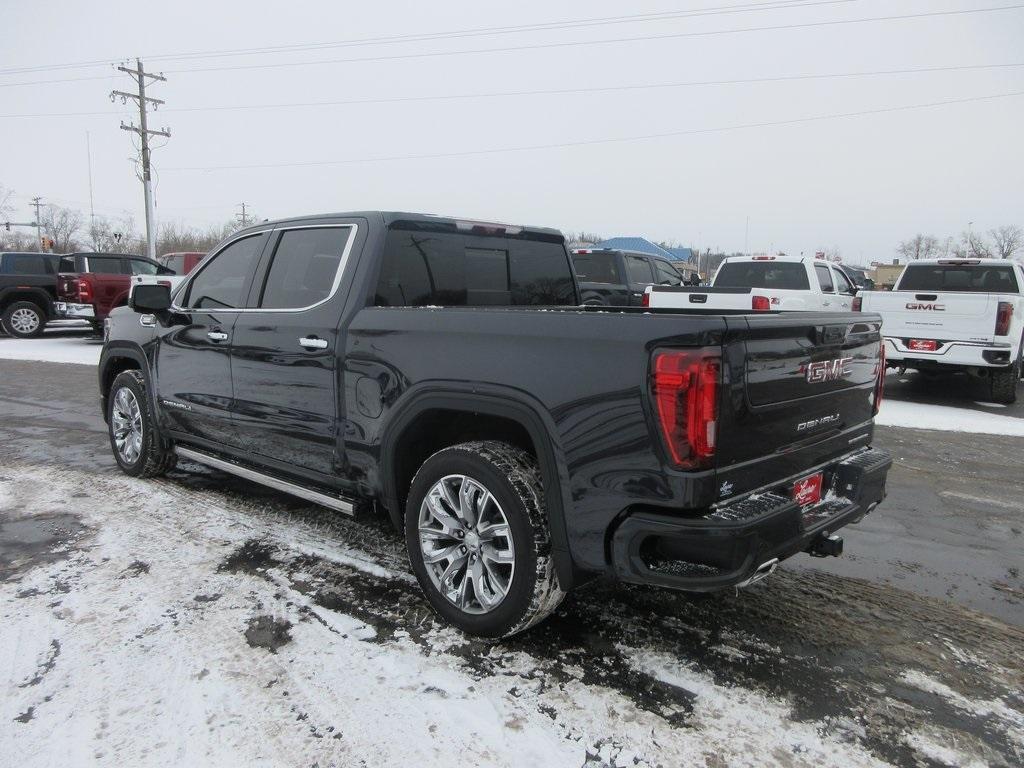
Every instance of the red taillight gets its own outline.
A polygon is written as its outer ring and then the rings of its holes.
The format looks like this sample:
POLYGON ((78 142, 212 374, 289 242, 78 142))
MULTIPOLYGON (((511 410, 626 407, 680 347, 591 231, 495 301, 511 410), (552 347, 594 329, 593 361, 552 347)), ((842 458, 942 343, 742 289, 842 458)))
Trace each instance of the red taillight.
POLYGON ((997 312, 995 331, 995 335, 1004 336, 1009 334, 1011 320, 1013 313, 1013 305, 1009 302, 999 302, 997 312))
POLYGON ((862 311, 862 297, 858 296, 853 298, 851 309, 853 311, 858 312, 862 311))
POLYGON ((650 307, 650 289, 644 291, 641 301, 641 306, 646 307, 650 307))
POLYGON ((652 388, 660 430, 672 462, 676 467, 689 469, 707 466, 715 454, 717 422, 718 390, 721 378, 721 360, 717 349, 663 351, 655 353, 652 371, 652 388))
POLYGON ((875 387, 875 393, 873 407, 873 414, 878 415, 883 397, 886 372, 885 342, 884 338, 880 343, 879 353, 878 374, 875 387))
POLYGON ((93 296, 91 283, 88 280, 80 278, 75 281, 79 302, 84 303, 88 303, 93 300, 93 296))
POLYGON ((768 297, 756 295, 752 297, 752 311, 770 311, 771 305, 770 299, 768 297))

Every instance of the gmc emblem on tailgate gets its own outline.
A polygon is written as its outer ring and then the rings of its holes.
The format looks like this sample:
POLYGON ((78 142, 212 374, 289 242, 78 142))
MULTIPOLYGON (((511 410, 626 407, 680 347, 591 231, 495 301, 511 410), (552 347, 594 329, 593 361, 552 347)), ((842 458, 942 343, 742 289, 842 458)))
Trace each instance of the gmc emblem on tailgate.
POLYGON ((945 306, 941 304, 933 303, 927 303, 911 302, 906 304, 906 310, 913 310, 940 311, 946 311, 945 306))
POLYGON ((800 367, 809 383, 819 383, 838 380, 844 378, 852 373, 849 365, 853 360, 852 356, 830 360, 808 363, 800 367))

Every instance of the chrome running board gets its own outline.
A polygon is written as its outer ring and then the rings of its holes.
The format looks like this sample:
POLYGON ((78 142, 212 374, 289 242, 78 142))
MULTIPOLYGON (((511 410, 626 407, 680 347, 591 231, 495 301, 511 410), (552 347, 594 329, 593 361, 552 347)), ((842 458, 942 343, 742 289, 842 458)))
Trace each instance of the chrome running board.
POLYGON ((248 480, 276 489, 349 515, 354 517, 354 504, 344 499, 319 492, 290 482, 193 449, 177 446, 175 451, 179 457, 212 467, 248 480))

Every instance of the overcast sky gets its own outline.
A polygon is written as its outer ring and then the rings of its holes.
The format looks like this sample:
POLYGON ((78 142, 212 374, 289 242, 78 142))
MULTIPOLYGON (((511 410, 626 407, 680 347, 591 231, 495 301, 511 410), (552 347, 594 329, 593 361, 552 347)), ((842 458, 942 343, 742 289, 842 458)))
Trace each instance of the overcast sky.
POLYGON ((244 200, 262 219, 317 212, 381 208, 441 213, 619 235, 641 235, 703 247, 798 252, 838 246, 848 263, 892 258, 895 243, 919 231, 941 236, 1024 221, 1024 95, 884 113, 877 111, 1024 91, 1024 66, 727 84, 720 81, 1024 63, 1024 9, 850 23, 829 22, 1015 5, 1014 0, 750 0, 680 0, 486 3, 476 2, 275 3, 229 2, 5 2, 0 115, 100 112, 97 116, 0 117, 0 184, 15 190, 16 215, 26 220, 30 196, 89 211, 86 131, 91 139, 95 213, 114 217, 128 209, 142 223, 142 189, 134 174, 132 136, 117 126, 138 116, 107 98, 111 89, 131 90, 131 80, 106 64, 22 72, 11 69, 142 56, 148 68, 168 75, 149 92, 167 103, 150 120, 173 134, 155 153, 158 218, 202 225, 226 221, 244 200), (354 45, 350 41, 600 19, 602 23, 354 45), (209 111, 211 107, 469 95, 473 98, 209 111), (259 54, 176 58, 170 55, 255 48, 259 54), (344 46, 266 53, 267 47, 346 42, 344 46), (874 110, 868 115, 764 125, 874 110), (715 9, 702 16, 635 17, 715 9), (627 89, 622 88, 712 81, 719 84, 627 89), (525 91, 575 91, 511 96, 478 95, 525 91), (10 85, 73 78, 74 82, 10 85), (770 30, 703 34, 762 27, 770 30))

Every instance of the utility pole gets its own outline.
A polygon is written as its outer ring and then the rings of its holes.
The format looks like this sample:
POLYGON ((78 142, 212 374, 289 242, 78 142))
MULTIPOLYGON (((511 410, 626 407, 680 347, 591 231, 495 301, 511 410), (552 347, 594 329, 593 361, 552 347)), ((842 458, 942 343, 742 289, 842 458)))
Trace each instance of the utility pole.
POLYGON ((37 241, 41 251, 45 251, 46 249, 42 239, 41 220, 40 209, 42 206, 42 198, 37 196, 32 199, 31 205, 35 208, 35 227, 37 235, 37 241))
POLYGON ((151 164, 149 138, 152 134, 170 138, 170 129, 152 130, 148 128, 147 115, 149 104, 156 110, 164 101, 146 96, 147 79, 167 82, 162 74, 145 73, 141 59, 136 59, 135 69, 119 65, 117 69, 130 75, 137 85, 137 94, 113 90, 110 95, 112 101, 116 98, 121 98, 123 104, 129 99, 136 101, 139 109, 139 125, 121 123, 121 129, 137 133, 141 137, 142 179, 144 188, 147 243, 147 255, 154 260, 156 256, 156 237, 153 195, 151 177, 151 164))
POLYGON ((242 201, 239 205, 241 209, 241 213, 236 213, 236 219, 238 219, 240 223, 243 228, 249 226, 249 218, 246 212, 246 203, 242 201))
POLYGON ((86 130, 87 148, 87 159, 90 205, 90 237, 95 238, 95 218, 93 192, 93 182, 91 164, 91 149, 90 134, 86 130))

